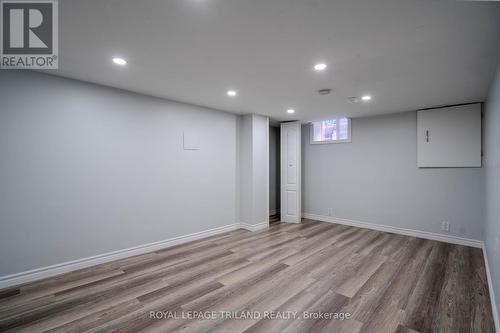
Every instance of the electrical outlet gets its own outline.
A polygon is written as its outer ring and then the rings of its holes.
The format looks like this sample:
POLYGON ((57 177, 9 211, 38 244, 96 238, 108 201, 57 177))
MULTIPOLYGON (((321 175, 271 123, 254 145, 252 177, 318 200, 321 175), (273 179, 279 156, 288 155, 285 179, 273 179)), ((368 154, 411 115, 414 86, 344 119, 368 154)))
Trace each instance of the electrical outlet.
POLYGON ((333 208, 328 208, 328 216, 332 216, 333 214, 333 208))
POLYGON ((442 221, 441 227, 442 231, 449 232, 450 230, 450 223, 447 221, 442 221))

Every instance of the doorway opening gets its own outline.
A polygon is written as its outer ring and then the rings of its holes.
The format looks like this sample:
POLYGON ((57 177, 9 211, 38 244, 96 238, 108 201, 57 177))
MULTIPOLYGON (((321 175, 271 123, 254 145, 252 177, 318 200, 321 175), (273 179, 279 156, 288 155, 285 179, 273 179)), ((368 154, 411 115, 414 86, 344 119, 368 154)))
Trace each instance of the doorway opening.
POLYGON ((278 123, 276 124, 270 124, 269 129, 269 216, 269 222, 270 226, 275 225, 280 223, 280 149, 280 128, 278 123))

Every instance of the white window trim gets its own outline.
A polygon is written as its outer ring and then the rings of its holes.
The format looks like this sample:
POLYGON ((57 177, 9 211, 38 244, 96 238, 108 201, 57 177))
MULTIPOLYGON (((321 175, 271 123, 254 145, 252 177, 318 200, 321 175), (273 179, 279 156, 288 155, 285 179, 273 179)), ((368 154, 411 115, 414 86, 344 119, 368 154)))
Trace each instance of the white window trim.
MULTIPOLYGON (((348 119, 348 137, 347 139, 339 140, 330 140, 318 141, 314 141, 314 130, 313 123, 312 121, 309 125, 310 139, 310 144, 315 145, 328 144, 347 143, 351 143, 351 118, 345 118, 348 119)), ((346 117, 342 117, 340 118, 332 118, 327 120, 337 120, 337 124, 339 123, 338 120, 346 117)))

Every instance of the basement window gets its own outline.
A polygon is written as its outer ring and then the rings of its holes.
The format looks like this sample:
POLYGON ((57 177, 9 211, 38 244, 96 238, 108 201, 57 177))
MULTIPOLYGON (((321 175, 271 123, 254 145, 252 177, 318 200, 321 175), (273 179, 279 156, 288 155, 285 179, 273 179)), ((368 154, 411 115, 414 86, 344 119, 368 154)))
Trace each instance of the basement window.
POLYGON ((313 144, 340 143, 351 142, 351 119, 347 118, 337 118, 334 119, 312 122, 310 126, 310 143, 313 144))

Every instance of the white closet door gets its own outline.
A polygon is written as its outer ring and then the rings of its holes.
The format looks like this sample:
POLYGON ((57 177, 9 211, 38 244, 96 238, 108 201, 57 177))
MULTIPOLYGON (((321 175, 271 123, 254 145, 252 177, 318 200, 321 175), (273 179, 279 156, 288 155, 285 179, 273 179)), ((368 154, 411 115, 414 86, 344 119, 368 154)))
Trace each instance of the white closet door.
POLYGON ((281 123, 281 209, 281 222, 301 223, 301 126, 300 122, 289 122, 287 123, 281 123))

